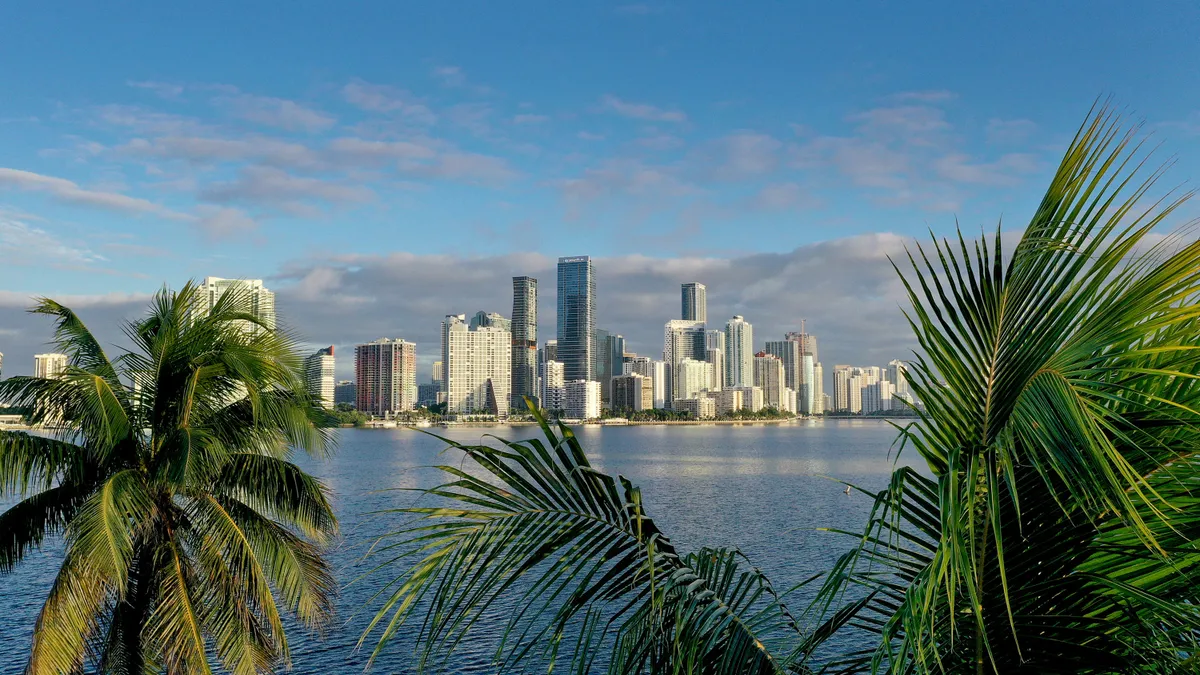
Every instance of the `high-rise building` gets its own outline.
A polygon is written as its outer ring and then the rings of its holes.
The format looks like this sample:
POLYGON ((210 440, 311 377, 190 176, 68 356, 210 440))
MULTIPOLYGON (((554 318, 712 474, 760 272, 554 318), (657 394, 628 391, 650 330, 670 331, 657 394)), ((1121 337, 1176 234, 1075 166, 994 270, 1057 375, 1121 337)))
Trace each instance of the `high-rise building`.
MULTIPOLYGON (((274 294, 265 287, 261 279, 228 279, 210 276, 205 278, 197 290, 196 304, 192 311, 201 316, 207 315, 226 292, 231 292, 239 296, 238 300, 244 303, 241 307, 248 310, 266 329, 273 330, 276 326, 275 300, 274 294)), ((244 328, 252 334, 262 329, 259 326, 246 321, 244 328)))
POLYGON ((892 360, 887 365, 887 380, 893 384, 897 394, 907 394, 909 391, 907 371, 907 363, 901 360, 892 360))
POLYGON ((834 393, 833 394, 833 410, 839 412, 850 412, 851 391, 851 380, 854 376, 857 369, 848 365, 835 365, 833 372, 834 393))
POLYGON ((551 339, 546 341, 543 351, 546 361, 553 360, 558 362, 558 344, 556 339, 551 339))
POLYGON ((537 298, 537 279, 525 276, 513 277, 512 346, 511 362, 512 366, 512 407, 519 410, 525 410, 524 397, 536 398, 538 394, 537 381, 538 377, 537 298))
POLYGON ((438 393, 437 385, 433 383, 423 383, 418 385, 417 406, 428 407, 437 404, 438 393))
POLYGON ((381 417, 411 410, 415 407, 417 391, 416 344, 400 339, 381 338, 373 342, 355 345, 356 409, 361 412, 381 417))
POLYGON ((731 317, 726 326, 726 369, 725 380, 727 386, 753 386, 753 359, 755 351, 753 347, 753 327, 741 315, 731 317))
POLYGON ((4 356, 2 352, 0 352, 0 379, 3 379, 3 356, 4 356))
POLYGON ((356 397, 356 384, 351 380, 341 380, 336 383, 334 393, 334 401, 335 405, 344 404, 355 406, 357 402, 356 397))
POLYGON ((814 363, 813 367, 812 404, 812 409, 806 412, 802 408, 798 408, 798 412, 814 415, 823 415, 826 411, 829 397, 824 393, 823 382, 823 370, 820 363, 814 363))
POLYGON ((674 379, 676 399, 692 399, 700 396, 702 392, 708 391, 711 380, 712 365, 705 361, 688 358, 683 358, 675 367, 674 379))
POLYGON ((566 381, 565 388, 564 417, 571 419, 594 419, 599 417, 601 413, 600 388, 600 383, 596 381, 580 380, 566 381))
POLYGON ((706 322, 706 285, 696 282, 682 284, 681 290, 682 310, 681 319, 687 321, 706 322))
POLYGON ((610 408, 616 411, 628 410, 633 411, 647 410, 653 408, 653 389, 652 378, 636 373, 613 377, 612 384, 613 398, 610 408))
POLYGON ((597 331, 596 345, 600 356, 596 370, 597 378, 601 384, 601 396, 602 402, 609 402, 611 398, 611 379, 622 374, 625 340, 623 336, 613 334, 608 331, 597 331))
POLYGON ((651 379, 652 393, 652 399, 650 403, 651 408, 662 409, 667 407, 667 365, 665 361, 653 360, 648 357, 634 357, 626 362, 626 374, 636 373, 651 379))
POLYGON ((447 412, 466 414, 481 412, 502 417, 507 416, 511 399, 511 334, 501 325, 478 325, 473 328, 468 324, 464 315, 447 315, 442 324, 443 359, 446 380, 447 412))
POLYGON ((754 385, 762 390, 765 406, 783 410, 790 406, 785 398, 785 374, 782 360, 775 356, 763 351, 755 354, 753 371, 754 375, 754 385))
POLYGON ((557 272, 557 359, 563 363, 567 380, 596 380, 596 374, 593 370, 598 348, 595 342, 596 321, 595 308, 596 285, 591 258, 587 256, 559 257, 557 272))
POLYGON ((319 400, 322 406, 326 408, 332 408, 335 404, 335 364, 334 347, 331 346, 318 350, 306 358, 304 362, 304 368, 306 387, 309 395, 319 400))
POLYGON ((800 342, 793 340, 778 340, 776 341, 766 341, 765 346, 765 352, 778 358, 781 362, 784 369, 785 379, 785 386, 798 391, 803 378, 800 372, 802 368, 800 342))
POLYGON ((438 387, 437 391, 444 392, 445 390, 445 378, 443 361, 437 360, 432 363, 431 372, 431 382, 438 387))
POLYGON ((706 341, 705 326, 704 322, 678 320, 667 321, 664 328, 664 342, 663 359, 667 365, 667 377, 666 388, 668 400, 667 405, 676 396, 683 397, 678 391, 675 381, 676 369, 685 358, 703 362, 706 357, 706 341))
POLYGON ((725 332, 720 330, 706 330, 705 334, 706 340, 705 360, 712 365, 712 379, 709 389, 715 391, 722 389, 725 383, 725 332))
POLYGON ((469 329, 474 330, 480 327, 488 327, 497 328, 511 334, 512 326, 512 321, 500 314, 495 312, 487 312, 480 310, 470 318, 469 329))
POLYGON ((542 408, 548 411, 555 412, 562 411, 565 404, 565 390, 564 367, 562 363, 554 360, 544 362, 541 380, 541 386, 539 395, 542 408))
POLYGON ((876 382, 866 385, 862 388, 861 401, 863 415, 883 411, 890 411, 892 407, 892 399, 893 385, 886 380, 877 380, 876 382))
POLYGON ((34 378, 53 379, 60 377, 66 370, 68 363, 68 355, 59 353, 46 353, 34 355, 34 373, 34 378))
POLYGON ((804 328, 798 332, 789 332, 785 333, 785 339, 798 342, 803 353, 812 355, 814 362, 818 362, 817 339, 816 335, 808 334, 804 328))

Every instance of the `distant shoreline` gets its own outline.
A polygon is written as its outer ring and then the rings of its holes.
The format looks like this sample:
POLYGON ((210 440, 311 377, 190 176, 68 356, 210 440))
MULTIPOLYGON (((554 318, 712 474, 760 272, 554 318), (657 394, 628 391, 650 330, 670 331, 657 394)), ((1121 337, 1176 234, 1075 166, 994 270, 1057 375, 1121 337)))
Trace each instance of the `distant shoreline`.
MULTIPOLYGON (((838 417, 818 417, 754 420, 679 420, 629 421, 621 423, 567 423, 570 428, 587 427, 663 426, 755 426, 782 425, 815 421, 875 421, 882 422, 912 419, 904 417, 857 417, 842 416, 838 417)), ((409 424, 377 425, 366 425, 358 427, 343 424, 342 428, 379 429, 385 430, 404 429, 413 429, 417 430, 436 429, 538 426, 536 422, 528 421, 470 421, 452 423, 448 425, 434 424, 426 426, 417 426, 409 424)))

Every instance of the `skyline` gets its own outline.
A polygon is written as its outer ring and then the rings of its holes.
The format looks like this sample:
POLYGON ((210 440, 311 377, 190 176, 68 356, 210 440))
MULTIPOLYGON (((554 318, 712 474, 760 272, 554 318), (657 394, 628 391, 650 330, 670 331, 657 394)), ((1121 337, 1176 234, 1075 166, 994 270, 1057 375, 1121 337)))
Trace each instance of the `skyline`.
MULTIPOLYGON (((1191 185, 1200 170, 1200 98, 1188 46, 1200 25, 1200 9, 1182 5, 1133 7, 1112 2, 1088 14, 1038 5, 944 10, 951 5, 798 6, 773 3, 737 8, 708 3, 576 3, 516 9, 471 2, 458 7, 296 7, 284 17, 268 8, 214 3, 201 10, 140 4, 57 12, 36 3, 13 2, 0 9, 0 54, 23 64, 7 77, 0 129, 0 345, 10 374, 28 373, 49 336, 48 324, 24 313, 33 296, 47 295, 79 309, 92 328, 115 342, 117 318, 143 311, 145 299, 164 283, 177 288, 189 277, 262 278, 278 296, 279 312, 313 348, 334 344, 346 355, 355 344, 386 336, 418 342, 423 374, 436 351, 438 322, 447 311, 510 311, 509 279, 520 274, 542 279, 542 318, 554 304, 553 265, 558 255, 587 253, 597 265, 597 327, 624 334, 632 350, 651 355, 663 321, 678 317, 678 283, 705 282, 711 321, 746 315, 758 334, 776 339, 806 318, 828 346, 825 363, 880 362, 908 354, 913 345, 899 308, 907 304, 886 258, 914 236, 951 234, 957 217, 968 235, 1002 222, 1011 237, 1031 214, 1058 156, 1093 100, 1109 95, 1181 158, 1164 183, 1191 185)), ((1166 226, 1200 215, 1193 202, 1166 226)), ((540 336, 554 335, 554 325, 541 319, 540 336)))

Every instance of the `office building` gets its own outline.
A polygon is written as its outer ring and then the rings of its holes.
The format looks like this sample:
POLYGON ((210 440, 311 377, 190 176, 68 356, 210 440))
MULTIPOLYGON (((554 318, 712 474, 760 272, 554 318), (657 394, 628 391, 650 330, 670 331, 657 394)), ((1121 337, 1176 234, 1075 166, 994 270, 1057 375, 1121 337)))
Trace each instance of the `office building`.
POLYGON ((674 410, 687 413, 694 419, 712 419, 717 415, 715 401, 708 396, 702 396, 697 398, 678 399, 675 401, 674 410))
POLYGON ((353 380, 341 380, 336 383, 334 391, 334 401, 335 405, 342 404, 347 404, 353 407, 357 404, 356 395, 356 386, 353 380))
POLYGON ((712 365, 705 361, 688 358, 684 358, 676 365, 674 373, 675 398, 692 399, 709 390, 711 381, 712 365))
POLYGON ((328 409, 335 405, 335 364, 334 347, 331 346, 318 350, 304 360, 304 370, 306 386, 309 395, 320 401, 322 406, 328 409))
POLYGON ((382 338, 370 343, 355 345, 356 409, 361 412, 379 417, 384 417, 412 410, 415 406, 417 393, 416 344, 400 339, 382 338))
POLYGON ((727 386, 735 387, 742 386, 753 386, 753 360, 755 351, 753 347, 753 327, 740 315, 732 318, 727 322, 725 333, 726 365, 725 382, 727 386))
POLYGON ((652 378, 636 373, 614 377, 612 381, 612 401, 610 408, 615 411, 639 411, 651 409, 653 405, 653 389, 652 378))
POLYGON ((551 360, 543 363, 543 371, 540 382, 541 386, 539 395, 541 407, 546 411, 558 414, 564 409, 565 401, 565 390, 564 365, 560 362, 551 360))
POLYGON ((557 359, 563 363, 567 380, 594 380, 596 375, 593 369, 597 353, 595 342, 596 321, 595 310, 595 298, 596 290, 594 272, 590 256, 559 257, 557 272, 557 359))
POLYGON ((580 380, 567 381, 565 386, 564 417, 568 419, 580 419, 584 420, 599 418, 601 413, 600 383, 596 381, 580 380))
POLYGON ((687 321, 706 322, 706 285, 696 282, 682 284, 682 308, 681 319, 687 321))
POLYGON ((762 389, 765 406, 781 410, 786 409, 789 405, 785 398, 785 374, 782 360, 775 356, 762 351, 756 354, 754 360, 754 386, 762 389))
POLYGON ((542 361, 558 361, 557 340, 551 339, 547 340, 542 350, 541 350, 544 357, 542 361))
POLYGON ((438 392, 437 385, 433 383, 424 383, 418 385, 417 402, 418 407, 430 407, 438 403, 438 392))
POLYGON ((445 374, 447 412, 461 414, 489 414, 504 418, 508 415, 511 398, 511 335, 504 323, 490 322, 467 322, 465 315, 447 315, 442 323, 443 365, 445 374))
POLYGON ((226 292, 232 292, 239 302, 239 307, 253 315, 263 326, 245 321, 243 328, 250 333, 256 333, 264 327, 269 330, 276 328, 275 295, 265 287, 261 279, 228 279, 209 276, 197 288, 196 304, 192 310, 198 316, 206 316, 226 292))
POLYGON ((666 387, 668 407, 671 400, 677 396, 682 397, 675 382, 676 369, 685 358, 703 362, 706 357, 706 343, 705 324, 701 322, 678 320, 667 321, 664 328, 664 339, 663 360, 667 364, 666 387))
POLYGON ((611 379, 623 374, 623 361, 625 349, 625 339, 622 335, 607 333, 603 342, 596 343, 601 347, 602 359, 600 371, 600 379, 602 387, 602 402, 607 402, 611 400, 611 379))
POLYGON ((512 402, 511 407, 520 410, 525 410, 524 397, 536 398, 538 394, 537 381, 538 377, 537 294, 537 279, 525 276, 519 276, 512 279, 513 284, 512 337, 511 374, 512 402))
POLYGON ((60 378, 66 370, 68 365, 68 355, 59 353, 46 353, 34 355, 34 371, 33 375, 35 378, 52 379, 60 378))

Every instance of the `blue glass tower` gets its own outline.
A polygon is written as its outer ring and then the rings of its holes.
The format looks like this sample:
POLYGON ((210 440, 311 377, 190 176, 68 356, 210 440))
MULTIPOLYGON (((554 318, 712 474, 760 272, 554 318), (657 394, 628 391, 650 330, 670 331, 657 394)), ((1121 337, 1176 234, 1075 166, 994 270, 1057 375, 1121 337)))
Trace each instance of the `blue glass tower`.
POLYGON ((564 364, 564 377, 565 381, 580 380, 597 380, 595 369, 598 354, 595 339, 595 279, 591 260, 589 256, 559 257, 557 272, 557 359, 564 364))

